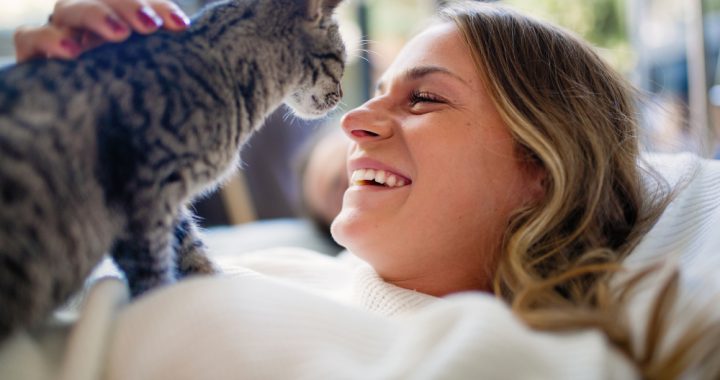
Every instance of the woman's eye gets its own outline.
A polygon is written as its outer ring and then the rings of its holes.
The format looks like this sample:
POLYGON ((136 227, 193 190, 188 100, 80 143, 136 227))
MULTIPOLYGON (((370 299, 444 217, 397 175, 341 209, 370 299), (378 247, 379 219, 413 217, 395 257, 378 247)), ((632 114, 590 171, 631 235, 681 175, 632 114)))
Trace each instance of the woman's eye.
POLYGON ((415 106, 420 103, 444 103, 443 99, 431 93, 418 91, 413 91, 410 96, 410 105, 415 106))

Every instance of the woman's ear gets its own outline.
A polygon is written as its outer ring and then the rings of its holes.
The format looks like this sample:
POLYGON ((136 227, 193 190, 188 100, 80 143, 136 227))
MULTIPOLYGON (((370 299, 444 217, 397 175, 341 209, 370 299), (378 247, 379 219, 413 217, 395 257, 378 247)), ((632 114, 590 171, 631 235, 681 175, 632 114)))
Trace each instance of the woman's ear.
POLYGON ((545 197, 547 192, 547 188, 548 174, 544 167, 538 165, 531 169, 530 178, 529 189, 531 198, 534 203, 541 200, 545 197))
POLYGON ((525 202, 529 203, 536 203, 541 200, 546 196, 548 185, 547 181, 549 180, 547 171, 542 163, 535 157, 529 156, 521 162, 523 173, 525 177, 525 183, 527 191, 526 194, 528 198, 525 202))

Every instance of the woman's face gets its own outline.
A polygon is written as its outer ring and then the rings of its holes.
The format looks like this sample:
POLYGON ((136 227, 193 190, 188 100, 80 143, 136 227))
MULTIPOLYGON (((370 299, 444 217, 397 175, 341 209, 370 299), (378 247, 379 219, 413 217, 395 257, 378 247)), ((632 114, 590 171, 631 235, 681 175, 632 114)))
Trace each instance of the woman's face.
POLYGON ((540 180, 518 162, 512 138, 482 84, 468 49, 455 25, 448 23, 432 27, 410 41, 378 83, 376 95, 363 105, 347 114, 342 121, 342 128, 352 141, 348 158, 348 173, 351 183, 344 196, 342 209, 332 226, 333 237, 342 245, 372 265, 384 280, 399 286, 435 295, 442 295, 463 290, 489 288, 494 260, 500 251, 502 237, 511 213, 532 199, 540 187, 540 180), (380 186, 371 179, 385 183, 380 186))

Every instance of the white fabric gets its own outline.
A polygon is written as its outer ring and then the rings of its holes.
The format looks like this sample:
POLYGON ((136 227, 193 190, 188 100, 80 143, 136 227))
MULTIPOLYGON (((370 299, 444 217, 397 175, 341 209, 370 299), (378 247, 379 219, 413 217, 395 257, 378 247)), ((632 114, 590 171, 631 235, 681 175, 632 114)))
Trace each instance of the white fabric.
MULTIPOLYGON (((592 331, 564 334, 539 333, 530 330, 514 317, 505 304, 492 296, 480 293, 470 293, 439 299, 384 283, 369 267, 346 260, 332 260, 299 252, 317 265, 307 265, 296 273, 293 281, 273 277, 281 273, 283 252, 270 253, 261 266, 258 258, 253 259, 266 274, 240 268, 228 276, 192 279, 154 292, 118 311, 125 285, 119 279, 105 279, 94 287, 72 335, 83 338, 65 346, 64 356, 49 373, 62 373, 66 379, 85 379, 100 368, 106 379, 465 379, 469 377, 495 379, 635 379, 634 369, 607 344, 602 334, 592 331), (346 274, 344 293, 348 298, 338 303, 339 292, 328 292, 326 276, 335 277, 334 269, 346 274), (95 330, 95 335, 82 333, 95 330), (96 326, 106 326, 101 332, 96 326)), ((37 358, 25 358, 31 367, 37 358)), ((0 350, 0 362, 8 350, 0 350)), ((8 380, 22 377, 2 376, 8 380)))
POLYGON ((625 263, 635 265, 643 265, 661 260, 676 259, 685 270, 701 271, 705 268, 718 268, 720 264, 720 160, 704 160, 689 154, 681 155, 652 155, 648 161, 666 177, 672 186, 678 187, 679 191, 660 219, 625 263))
MULTIPOLYGON (((461 379, 629 379, 638 377, 631 365, 595 331, 554 334, 531 331, 516 319, 502 301, 483 293, 468 293, 438 299, 384 283, 368 266, 347 255, 335 260, 303 251, 280 250, 218 260, 225 265, 244 265, 227 276, 189 280, 154 292, 121 309, 125 285, 119 280, 105 280, 93 289, 70 340, 50 340, 43 334, 21 333, 0 348, 0 379, 22 378, 30 371, 12 371, 41 364, 42 370, 32 374, 34 379, 46 379, 48 374, 62 373, 68 379, 85 379, 101 371, 107 379, 461 379), (66 341, 61 359, 44 354, 43 342, 56 345, 66 341)), ((683 268, 683 293, 717 283, 719 241, 717 226, 720 221, 720 167, 717 161, 701 161, 689 156, 654 159, 674 181, 684 177, 684 189, 627 261, 633 267, 674 256, 683 268), (693 176, 680 175, 692 167, 693 176)), ((639 302, 633 310, 633 321, 641 332, 647 303, 639 302)))
POLYGON ((369 265, 347 251, 343 252, 338 258, 329 257, 307 250, 287 247, 265 250, 240 255, 220 255, 214 259, 230 274, 237 271, 243 273, 248 269, 294 286, 299 286, 308 291, 325 296, 346 304, 356 306, 383 316, 393 316, 416 311, 436 301, 435 297, 401 288, 383 281, 369 265))
POLYGON ((119 309, 127 303, 129 296, 128 290, 124 282, 116 277, 97 278, 88 291, 81 308, 82 312, 76 322, 72 326, 62 318, 53 318, 45 325, 33 331, 19 331, 0 345, 0 380, 87 380, 100 379, 103 375, 107 353, 114 330, 114 321, 119 309))
POLYGON ((697 324, 696 316, 705 315, 709 319, 720 320, 720 271, 720 161, 701 159, 691 154, 675 155, 653 155, 648 158, 649 163, 661 172, 678 191, 674 199, 654 226, 624 263, 627 268, 643 269, 659 263, 665 267, 642 286, 633 299, 633 306, 630 310, 630 321, 634 324, 635 342, 639 342, 645 327, 649 309, 660 287, 675 267, 680 269, 680 285, 677 303, 670 316, 670 339, 664 342, 663 348, 667 350, 689 325, 697 324))
POLYGON ((248 275, 240 277, 190 280, 149 296, 131 305, 118 315, 116 338, 110 350, 107 372, 109 379, 412 379, 459 379, 476 378, 499 379, 595 379, 634 378, 633 369, 610 348, 600 333, 591 331, 571 334, 549 334, 530 331, 496 298, 478 293, 453 296, 402 317, 388 318, 342 304, 265 277, 248 275))

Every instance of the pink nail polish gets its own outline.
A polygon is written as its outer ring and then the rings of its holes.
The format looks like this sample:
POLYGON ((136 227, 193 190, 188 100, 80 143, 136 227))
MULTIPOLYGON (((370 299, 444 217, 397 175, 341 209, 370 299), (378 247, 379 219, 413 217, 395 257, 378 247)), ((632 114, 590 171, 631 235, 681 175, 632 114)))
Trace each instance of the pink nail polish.
POLYGON ((162 26, 162 21, 153 10, 148 7, 144 7, 138 10, 137 15, 139 19, 146 27, 156 29, 162 26))
POLYGON ((176 13, 171 13, 170 17, 176 25, 184 27, 186 27, 190 25, 190 21, 186 16, 176 13))
POLYGON ((74 55, 78 55, 81 51, 81 47, 74 41, 70 39, 65 39, 61 40, 60 45, 67 51, 74 55))
POLYGON ((113 32, 119 34, 127 32, 127 30, 126 26, 121 23, 118 19, 113 16, 108 15, 106 18, 106 23, 109 25, 113 32))

